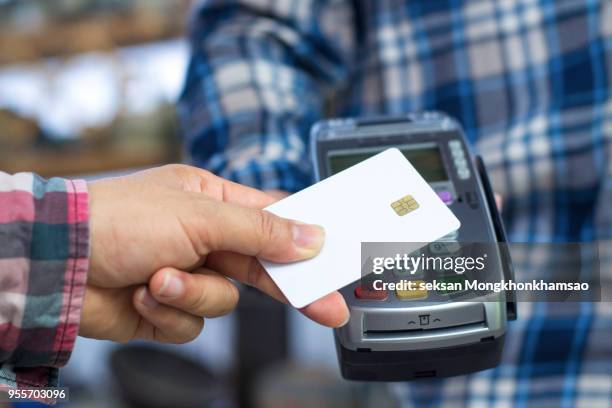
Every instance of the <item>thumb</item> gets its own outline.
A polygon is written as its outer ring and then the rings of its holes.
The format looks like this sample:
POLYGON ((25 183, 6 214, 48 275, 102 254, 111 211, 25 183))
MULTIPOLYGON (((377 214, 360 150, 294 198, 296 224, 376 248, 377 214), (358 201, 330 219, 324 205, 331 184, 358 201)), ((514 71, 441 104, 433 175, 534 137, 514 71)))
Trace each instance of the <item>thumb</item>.
POLYGON ((229 251, 262 258, 274 262, 284 263, 307 259, 316 256, 321 249, 324 239, 324 231, 322 227, 282 218, 264 210, 248 208, 226 203, 219 203, 208 222, 212 222, 212 229, 208 229, 208 243, 210 251, 229 251), (213 237, 209 234, 214 231, 213 237))

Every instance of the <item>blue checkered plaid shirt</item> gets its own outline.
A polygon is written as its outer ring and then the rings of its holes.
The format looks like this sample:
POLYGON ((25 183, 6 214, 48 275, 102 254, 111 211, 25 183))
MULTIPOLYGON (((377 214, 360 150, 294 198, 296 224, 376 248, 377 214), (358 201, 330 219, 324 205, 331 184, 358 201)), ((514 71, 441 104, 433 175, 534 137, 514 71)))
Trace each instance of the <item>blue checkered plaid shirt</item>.
MULTIPOLYGON (((205 0, 194 17, 192 33, 192 57, 179 109, 186 146, 194 163, 227 178, 265 189, 299 190, 313 181, 307 141, 310 126, 322 116, 362 116, 436 109, 458 118, 474 148, 484 156, 496 190, 504 197, 504 219, 511 242, 589 242, 612 239, 612 1, 577 0, 467 1, 411 0, 251 0, 237 1, 205 0)), ((510 325, 502 366, 473 375, 395 386, 405 406, 612 406, 612 304, 602 302, 575 304, 520 304, 519 320, 510 325)), ((612 249, 603 243, 601 255, 611 257, 612 249)))

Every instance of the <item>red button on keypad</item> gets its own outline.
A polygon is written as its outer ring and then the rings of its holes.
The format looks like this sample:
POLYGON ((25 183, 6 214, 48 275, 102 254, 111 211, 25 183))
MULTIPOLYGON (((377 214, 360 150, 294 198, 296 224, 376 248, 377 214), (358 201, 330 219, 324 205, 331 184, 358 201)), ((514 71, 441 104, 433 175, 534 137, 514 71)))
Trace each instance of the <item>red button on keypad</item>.
POLYGON ((356 298, 363 300, 377 300, 382 301, 388 299, 388 292, 385 290, 376 290, 369 286, 362 285, 358 285, 355 289, 355 294, 356 298))

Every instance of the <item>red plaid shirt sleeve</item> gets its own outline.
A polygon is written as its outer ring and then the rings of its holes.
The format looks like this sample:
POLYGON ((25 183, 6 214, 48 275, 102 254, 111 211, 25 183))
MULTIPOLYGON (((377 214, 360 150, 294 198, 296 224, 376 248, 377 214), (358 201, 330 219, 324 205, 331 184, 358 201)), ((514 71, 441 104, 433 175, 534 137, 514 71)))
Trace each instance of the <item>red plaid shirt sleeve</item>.
POLYGON ((66 363, 71 353, 77 335, 87 276, 89 243, 88 218, 88 198, 86 182, 55 178, 48 181, 29 173, 20 173, 13 176, 0 172, 0 388, 13 387, 46 387, 57 386, 58 378, 57 368, 66 363))

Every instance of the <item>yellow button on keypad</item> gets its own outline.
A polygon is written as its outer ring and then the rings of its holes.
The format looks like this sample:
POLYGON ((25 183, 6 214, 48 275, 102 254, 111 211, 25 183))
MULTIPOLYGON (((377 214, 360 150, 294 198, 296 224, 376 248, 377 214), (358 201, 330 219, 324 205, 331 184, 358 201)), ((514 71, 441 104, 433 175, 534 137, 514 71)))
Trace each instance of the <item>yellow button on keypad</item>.
POLYGON ((400 290, 402 289, 396 289, 395 293, 397 298, 401 300, 411 300, 424 299, 428 297, 428 292, 426 288, 421 289, 420 287, 426 283, 422 280, 414 280, 412 286, 413 290, 406 289, 400 290))
POLYGON ((410 195, 406 195, 406 196, 390 204, 392 208, 399 216, 403 216, 419 208, 419 205, 415 199, 410 195))

